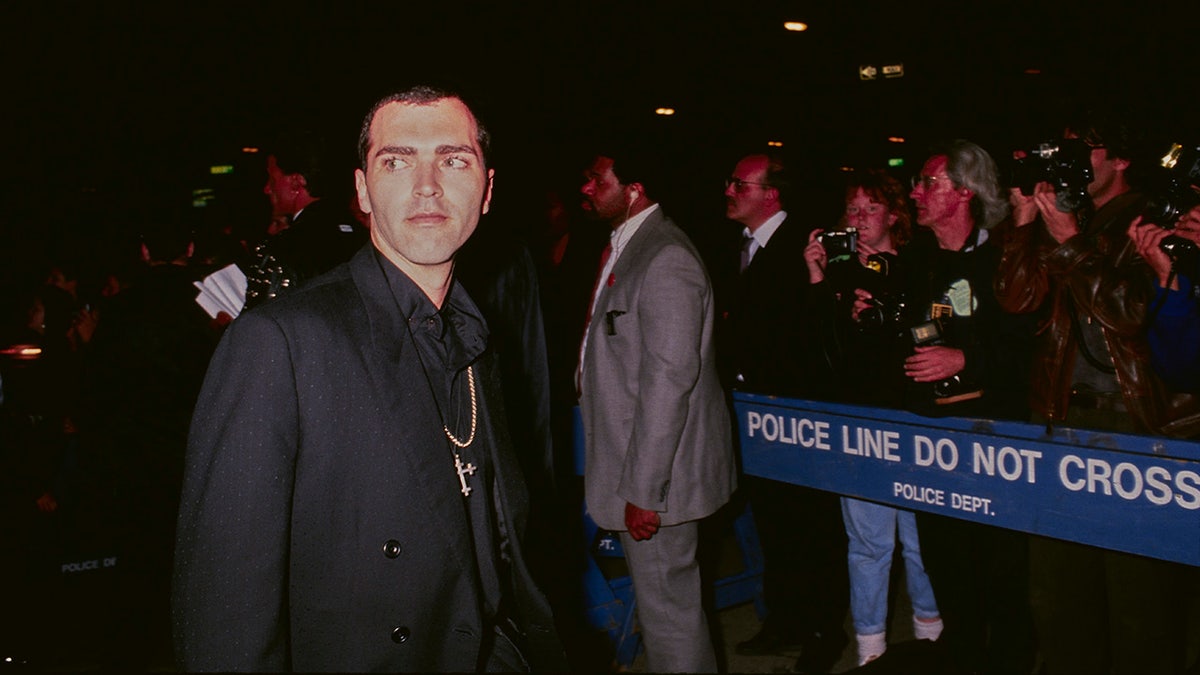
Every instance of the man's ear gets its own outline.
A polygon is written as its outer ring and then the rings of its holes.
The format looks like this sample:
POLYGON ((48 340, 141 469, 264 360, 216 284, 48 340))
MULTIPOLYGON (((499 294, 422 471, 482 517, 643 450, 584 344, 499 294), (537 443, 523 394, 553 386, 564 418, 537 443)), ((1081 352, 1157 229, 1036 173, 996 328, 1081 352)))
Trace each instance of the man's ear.
POLYGON ((363 169, 356 169, 354 174, 356 191, 359 208, 363 213, 370 214, 372 211, 368 193, 366 188, 365 175, 363 169))
POLYGON ((297 192, 307 189, 307 182, 305 176, 302 174, 296 173, 298 174, 289 174, 287 177, 290 187, 297 192))
POLYGON ((492 198, 494 179, 494 169, 488 169, 487 182, 487 186, 485 192, 481 209, 481 214, 487 214, 490 208, 490 202, 492 198))

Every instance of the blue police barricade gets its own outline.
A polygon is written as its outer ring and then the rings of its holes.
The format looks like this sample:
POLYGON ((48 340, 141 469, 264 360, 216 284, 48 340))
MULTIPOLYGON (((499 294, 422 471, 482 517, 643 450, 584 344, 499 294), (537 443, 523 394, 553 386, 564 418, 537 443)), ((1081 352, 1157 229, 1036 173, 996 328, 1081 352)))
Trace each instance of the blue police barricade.
MULTIPOLYGON (((584 541, 588 554, 585 558, 584 581, 584 600, 589 624, 607 634, 614 646, 614 659, 622 668, 632 665, 641 648, 641 637, 635 622, 635 601, 631 580, 622 563, 624 555, 617 533, 600 529, 587 512, 585 503, 582 512, 584 541)), ((713 590, 715 608, 720 609, 753 601, 760 617, 766 613, 762 597, 762 555, 749 506, 732 521, 733 535, 738 547, 742 565, 741 571, 717 579, 713 590)), ((577 405, 574 409, 574 454, 576 473, 581 476, 584 470, 585 438, 580 410, 577 405)))
POLYGON ((744 472, 914 510, 919 510, 1200 567, 1200 443, 1163 438, 1040 426, 1022 423, 956 418, 927 418, 905 412, 740 393, 734 395, 744 472))

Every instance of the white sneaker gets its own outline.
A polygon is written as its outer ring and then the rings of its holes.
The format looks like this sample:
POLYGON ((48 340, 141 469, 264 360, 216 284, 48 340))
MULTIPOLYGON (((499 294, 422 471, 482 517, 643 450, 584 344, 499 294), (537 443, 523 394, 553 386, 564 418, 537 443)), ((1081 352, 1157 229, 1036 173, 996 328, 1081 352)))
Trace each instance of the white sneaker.
POLYGON ((935 641, 940 637, 944 627, 943 620, 939 617, 932 620, 922 620, 915 616, 913 618, 913 630, 915 639, 935 641))
POLYGON ((865 635, 856 633, 858 656, 858 665, 861 666, 873 661, 881 656, 885 653, 887 647, 886 632, 865 635))

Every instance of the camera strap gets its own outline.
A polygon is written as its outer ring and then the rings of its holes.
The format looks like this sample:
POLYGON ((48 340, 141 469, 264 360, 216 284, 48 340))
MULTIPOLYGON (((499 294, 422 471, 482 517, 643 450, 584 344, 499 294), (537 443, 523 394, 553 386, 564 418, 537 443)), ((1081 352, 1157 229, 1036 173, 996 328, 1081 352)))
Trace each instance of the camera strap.
POLYGON ((1083 333, 1082 327, 1076 312, 1074 301, 1068 298, 1066 303, 1073 330, 1077 337, 1077 342, 1080 353, 1089 364, 1099 371, 1106 374, 1113 375, 1117 374, 1114 366, 1110 366, 1104 363, 1094 355, 1090 351, 1083 333))

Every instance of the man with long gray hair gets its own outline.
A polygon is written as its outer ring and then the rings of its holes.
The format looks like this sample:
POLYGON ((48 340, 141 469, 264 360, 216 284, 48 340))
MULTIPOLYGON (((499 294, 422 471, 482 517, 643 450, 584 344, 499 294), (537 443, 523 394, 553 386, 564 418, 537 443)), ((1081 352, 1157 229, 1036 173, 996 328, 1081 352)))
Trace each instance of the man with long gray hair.
MULTIPOLYGON (((1004 313, 993 291, 993 279, 1001 256, 990 230, 1006 217, 1009 208, 998 180, 996 164, 982 147, 962 139, 938 144, 911 183, 917 223, 931 232, 932 238, 921 232, 901 251, 898 263, 907 271, 903 284, 906 309, 897 350, 908 386, 905 398, 912 410, 923 415, 1026 419, 1030 347, 1033 335, 1032 317, 1004 313)), ((924 512, 918 514, 921 551, 946 626, 941 637, 957 670, 1029 673, 1033 663, 1032 622, 1028 601, 1027 536, 1017 532, 924 512)), ((871 295, 859 288, 856 312, 867 307, 871 295)))

